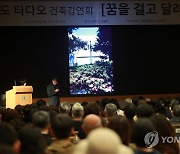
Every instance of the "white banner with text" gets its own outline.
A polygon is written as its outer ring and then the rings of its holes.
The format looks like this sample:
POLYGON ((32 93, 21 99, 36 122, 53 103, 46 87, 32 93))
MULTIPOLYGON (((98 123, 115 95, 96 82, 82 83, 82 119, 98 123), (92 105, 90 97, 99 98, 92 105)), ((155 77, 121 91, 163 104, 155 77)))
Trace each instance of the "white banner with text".
POLYGON ((147 1, 141 0, 123 1, 118 1, 0 1, 0 26, 68 26, 77 25, 82 26, 105 25, 175 25, 180 24, 180 1, 175 0, 167 1, 147 1))

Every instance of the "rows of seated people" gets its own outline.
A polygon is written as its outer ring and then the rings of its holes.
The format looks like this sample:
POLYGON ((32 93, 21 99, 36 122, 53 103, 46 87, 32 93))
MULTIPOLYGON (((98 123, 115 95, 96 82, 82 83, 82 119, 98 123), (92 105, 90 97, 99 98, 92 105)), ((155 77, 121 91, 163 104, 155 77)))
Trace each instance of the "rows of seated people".
POLYGON ((18 105, 13 109, 1 107, 0 110, 0 154, 179 154, 180 152, 179 141, 174 124, 180 124, 180 102, 179 97, 171 99, 172 98, 161 98, 154 100, 140 96, 138 97, 124 99, 123 106, 118 100, 114 99, 104 98, 95 102, 80 102, 74 103, 64 102, 60 103, 59 107, 55 106, 48 106, 45 100, 40 99, 35 103, 24 105, 18 105), (169 136, 169 140, 164 140, 168 138, 169 136))

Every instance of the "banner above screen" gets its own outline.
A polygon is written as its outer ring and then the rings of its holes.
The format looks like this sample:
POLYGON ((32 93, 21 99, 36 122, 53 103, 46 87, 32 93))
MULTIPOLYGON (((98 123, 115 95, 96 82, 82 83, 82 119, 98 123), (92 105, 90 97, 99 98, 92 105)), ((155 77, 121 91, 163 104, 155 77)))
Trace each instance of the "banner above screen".
POLYGON ((158 1, 131 0, 133 1, 27 1, 29 2, 21 1, 0 1, 0 26, 68 26, 77 25, 81 26, 100 25, 169 25, 180 24, 180 1, 173 0, 164 2, 164 0, 158 1))

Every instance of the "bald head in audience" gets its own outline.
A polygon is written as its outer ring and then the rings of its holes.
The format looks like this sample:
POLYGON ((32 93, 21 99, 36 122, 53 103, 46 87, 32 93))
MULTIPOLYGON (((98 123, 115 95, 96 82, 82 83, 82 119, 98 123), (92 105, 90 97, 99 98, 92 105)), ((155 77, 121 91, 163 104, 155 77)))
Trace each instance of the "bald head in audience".
POLYGON ((101 121, 100 117, 94 114, 91 114, 87 115, 84 119, 82 127, 83 131, 87 134, 92 130, 96 128, 102 127, 101 121))

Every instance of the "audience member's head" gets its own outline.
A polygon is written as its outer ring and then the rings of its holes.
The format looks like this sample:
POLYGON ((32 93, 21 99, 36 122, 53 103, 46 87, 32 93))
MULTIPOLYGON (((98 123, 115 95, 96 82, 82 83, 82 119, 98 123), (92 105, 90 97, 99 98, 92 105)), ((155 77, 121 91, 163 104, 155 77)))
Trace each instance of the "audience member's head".
POLYGON ((39 110, 45 111, 49 111, 51 108, 50 107, 46 105, 43 105, 39 107, 39 110))
POLYGON ((146 99, 142 96, 136 96, 132 98, 133 105, 134 104, 137 106, 141 104, 146 104, 146 99))
POLYGON ((84 119, 82 126, 83 131, 87 134, 91 131, 96 128, 102 127, 101 118, 98 116, 94 114, 91 114, 87 115, 84 119))
POLYGON ((20 130, 18 135, 21 142, 21 145, 20 154, 43 154, 47 145, 46 144, 45 138, 44 138, 40 132, 41 131, 37 128, 32 126, 33 125, 28 124, 26 125, 25 126, 20 129, 22 130, 20 130))
POLYGON ((84 107, 89 104, 88 103, 87 101, 86 101, 84 101, 80 104, 84 107))
POLYGON ((132 99, 130 98, 126 98, 124 102, 125 102, 125 104, 133 103, 132 99))
POLYGON ((110 118, 114 116, 115 115, 117 115, 117 106, 116 105, 112 103, 107 103, 109 104, 106 104, 104 111, 105 112, 105 116, 108 118, 110 118))
POLYGON ((19 142, 16 130, 8 123, 4 122, 1 122, 0 125, 0 144, 3 144, 8 145, 12 147, 15 153, 18 153, 20 149, 20 142, 19 142))
POLYGON ((16 131, 16 132, 20 132, 18 131, 25 125, 24 121, 20 118, 16 118, 12 120, 8 123, 11 124, 16 131))
POLYGON ((151 116, 150 119, 154 125, 156 129, 157 133, 158 131, 159 140, 160 138, 158 145, 156 147, 157 150, 163 153, 171 154, 178 153, 179 153, 179 147, 177 143, 173 143, 169 144, 168 142, 164 143, 163 144, 162 137, 175 137, 175 129, 174 129, 169 121, 168 119, 167 121, 167 117, 161 114, 155 114, 151 116))
POLYGON ((46 105, 46 101, 42 99, 38 99, 36 103, 39 109, 40 106, 46 105))
POLYGON ((170 105, 170 106, 172 110, 175 105, 179 105, 180 104, 178 100, 176 99, 172 99, 170 105))
POLYGON ((39 111, 35 112, 32 116, 32 122, 35 127, 40 128, 40 130, 48 129, 50 122, 50 117, 48 112, 44 111, 39 111))
POLYGON ((96 99, 95 104, 97 104, 99 108, 99 113, 100 111, 99 116, 104 117, 105 117, 104 110, 104 108, 101 102, 102 101, 97 100, 96 99))
POLYGON ((173 111, 173 115, 180 118, 180 104, 176 105, 175 105, 172 110, 173 111))
POLYGON ((19 104, 17 105, 16 105, 14 109, 16 110, 20 118, 24 117, 23 116, 23 106, 19 104))
POLYGON ((29 104, 25 104, 27 105, 23 106, 23 113, 24 117, 30 117, 31 105, 29 104))
POLYGON ((118 135, 112 130, 108 128, 98 128, 94 130, 93 129, 87 137, 86 139, 80 141, 77 146, 76 146, 73 154, 133 154, 133 152, 129 147, 122 144, 120 139, 118 135))
POLYGON ((5 120, 6 122, 10 122, 12 120, 16 118, 19 118, 19 115, 17 111, 13 109, 7 108, 5 112, 5 120))
POLYGON ((152 106, 153 110, 154 108, 154 113, 155 111, 156 100, 152 100, 152 99, 148 101, 147 100, 147 104, 151 106, 152 106))
POLYGON ((180 95, 179 95, 174 98, 179 102, 180 102, 180 95))
POLYGON ((118 134, 122 141, 122 143, 128 146, 130 141, 130 124, 128 120, 125 116, 117 115, 113 117, 109 120, 109 122, 108 126, 118 134))
POLYGON ((0 122, 5 121, 5 116, 6 108, 0 108, 0 122))
POLYGON ((111 103, 116 105, 117 109, 117 110, 121 109, 120 105, 117 99, 111 99, 110 102, 111 103))
POLYGON ((133 143, 139 148, 147 148, 145 143, 144 140, 145 135, 150 132, 155 131, 155 128, 153 124, 149 118, 142 118, 138 119, 137 121, 135 121, 131 130, 131 143, 133 143))
POLYGON ((103 105, 103 111, 104 109, 106 105, 106 104, 110 103, 110 99, 105 97, 101 100, 102 107, 103 105))
POLYGON ((31 103, 33 104, 29 104, 31 105, 31 109, 38 109, 38 107, 37 103, 31 103))
POLYGON ((53 119, 59 114, 57 112, 53 110, 49 110, 48 112, 50 117, 50 123, 52 123, 53 119))
POLYGON ((133 119, 136 114, 136 106, 132 103, 127 103, 124 108, 124 114, 127 118, 128 120, 133 121, 133 119))
POLYGON ((88 103, 84 108, 84 117, 85 117, 90 114, 94 114, 99 116, 100 115, 100 111, 99 107, 96 103, 92 102, 93 103, 88 103))
POLYGON ((141 104, 137 106, 136 111, 137 118, 145 118, 146 117, 147 118, 154 114, 154 110, 153 107, 147 104, 141 104))
POLYGON ((69 115, 65 114, 61 114, 61 113, 57 115, 54 119, 51 126, 52 130, 53 133, 55 138, 58 140, 65 139, 69 138, 69 137, 71 134, 73 130, 73 122, 72 118, 69 115))
POLYGON ((63 113, 70 114, 71 106, 72 105, 68 102, 62 102, 61 104, 60 102, 59 109, 60 113, 63 113))
POLYGON ((104 108, 101 102, 102 101, 96 100, 95 102, 103 111, 104 108))
MULTIPOLYGON (((37 108, 32 108, 30 111, 30 120, 33 120, 32 119, 32 115, 36 112, 40 110, 37 108)), ((33 121, 29 121, 31 122, 33 121)))
POLYGON ((72 107, 72 112, 71 110, 72 114, 72 117, 75 118, 82 118, 84 114, 84 110, 83 106, 79 103, 75 103, 72 107))
POLYGON ((60 111, 59 107, 54 105, 50 105, 49 108, 51 112, 52 110, 56 112, 56 113, 60 113, 60 111))
POLYGON ((13 150, 12 146, 5 144, 0 144, 0 154, 15 154, 14 150, 13 150))
POLYGON ((170 107, 170 105, 171 101, 169 97, 161 97, 158 99, 159 102, 163 102, 165 106, 166 107, 170 107))

